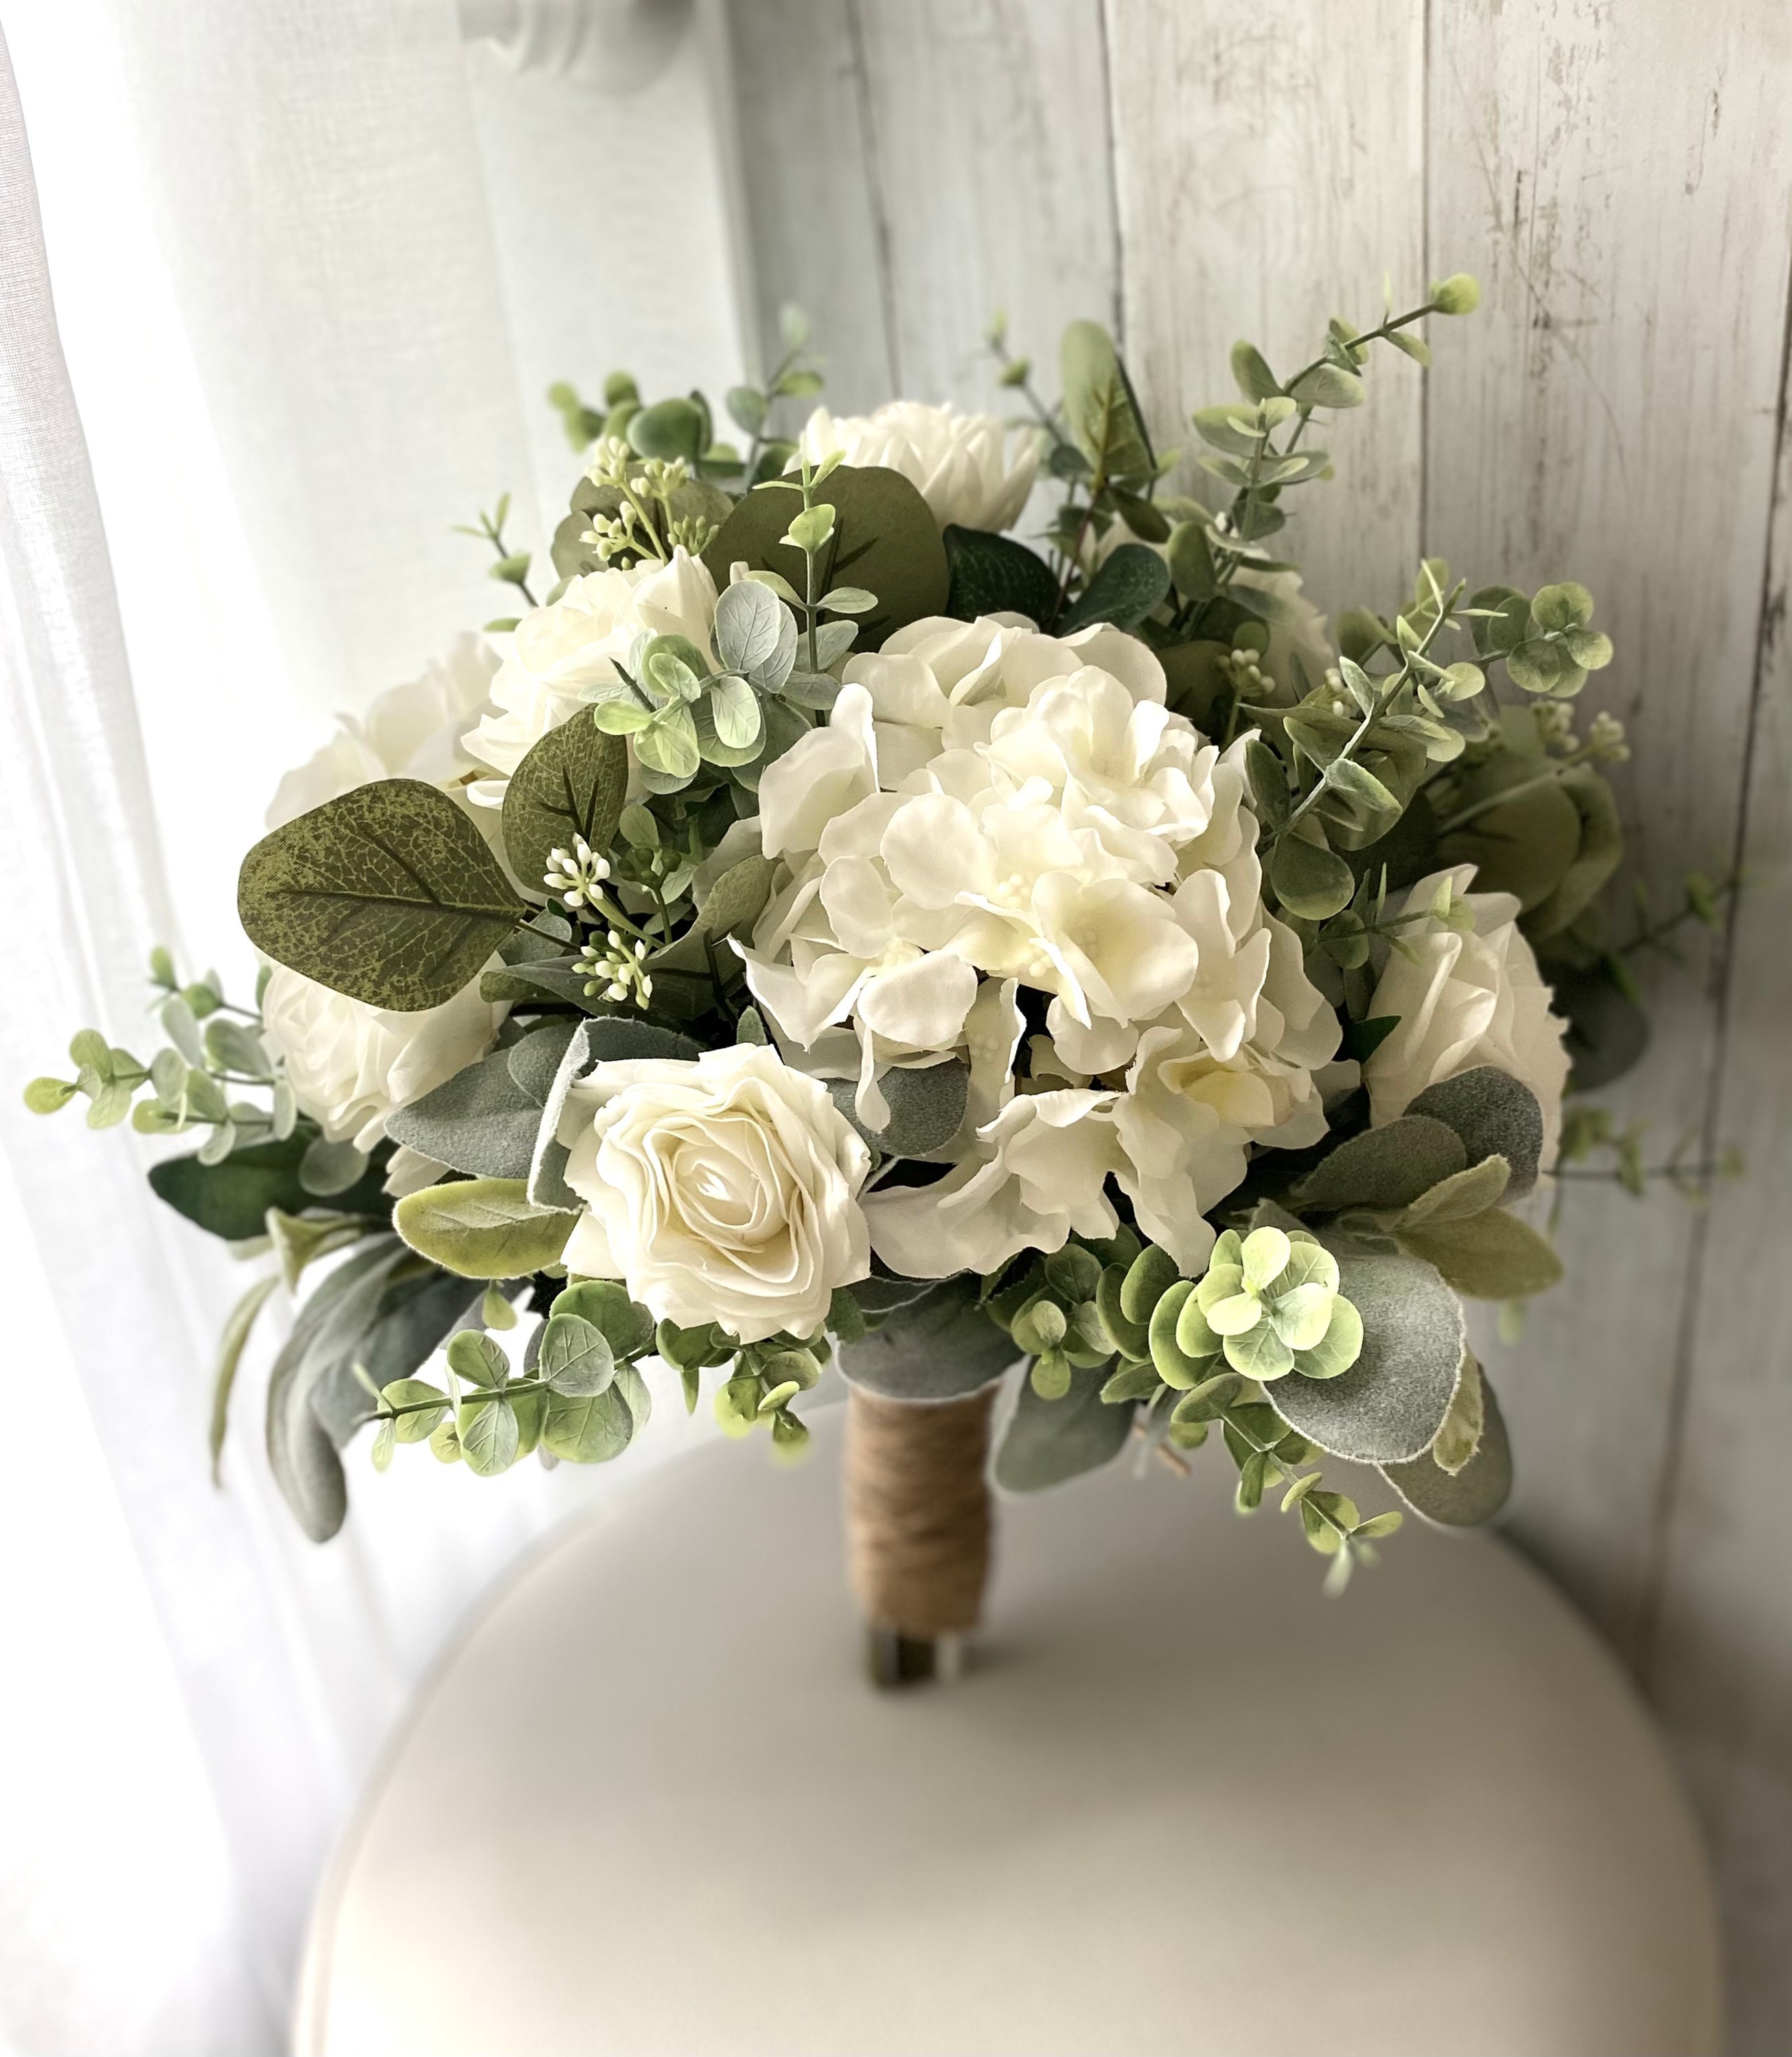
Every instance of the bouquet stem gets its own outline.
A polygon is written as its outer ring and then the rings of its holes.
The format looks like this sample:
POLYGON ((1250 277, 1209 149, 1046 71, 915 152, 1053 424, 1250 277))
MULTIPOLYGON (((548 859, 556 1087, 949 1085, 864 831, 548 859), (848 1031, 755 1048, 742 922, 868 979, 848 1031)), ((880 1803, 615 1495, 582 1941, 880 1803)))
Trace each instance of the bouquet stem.
POLYGON ((886 1399, 854 1386, 848 1399, 843 1470, 850 1583, 869 1626, 870 1667, 876 1683, 893 1686, 954 1675, 958 1667, 961 1638, 977 1626, 989 1566, 992 1510, 985 1474, 995 1387, 950 1401, 914 1401, 886 1399))

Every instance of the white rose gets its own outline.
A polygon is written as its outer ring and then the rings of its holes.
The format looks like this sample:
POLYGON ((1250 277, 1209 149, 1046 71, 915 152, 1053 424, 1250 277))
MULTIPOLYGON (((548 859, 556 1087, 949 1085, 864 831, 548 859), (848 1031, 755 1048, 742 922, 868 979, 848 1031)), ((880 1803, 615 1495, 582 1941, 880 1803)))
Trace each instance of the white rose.
POLYGON ((680 548, 668 565, 648 561, 628 569, 613 567, 573 579, 559 600, 522 616, 511 638, 511 648, 493 682, 490 696, 499 712, 487 715, 463 739, 467 751, 501 776, 480 782, 474 796, 485 805, 500 806, 509 778, 534 743, 587 702, 592 688, 615 678, 617 667, 640 633, 680 635, 705 652, 710 648, 717 595, 708 569, 680 548))
POLYGON ((1370 1018, 1398 1017, 1398 1023, 1362 1066, 1374 1126, 1393 1121, 1428 1086, 1481 1065, 1493 1066, 1517 1079, 1537 1096, 1544 1123, 1543 1163, 1552 1162, 1560 1131, 1561 1098, 1570 1063, 1562 1041, 1566 1024, 1550 1012, 1551 991, 1540 977, 1531 948, 1516 925, 1520 903, 1508 893, 1470 893, 1475 868, 1465 865, 1422 878, 1386 914, 1394 918, 1433 908, 1446 882, 1456 910, 1472 914, 1473 929, 1462 933, 1433 914, 1397 931, 1413 955, 1390 950, 1370 1008, 1370 1018))
POLYGON ((801 453, 813 462, 836 454, 849 466, 887 467, 901 474, 918 488, 942 528, 954 524, 975 529, 1000 532, 1017 521, 1032 489, 1038 466, 1037 438, 1030 430, 1012 430, 995 418, 911 402, 895 402, 867 416, 835 418, 823 406, 812 414, 799 439, 801 453))
POLYGON ((273 967, 262 1001, 264 1035, 281 1059, 298 1103, 332 1141, 348 1141, 368 1151, 383 1138, 387 1116, 436 1088, 482 1056, 490 1046, 506 1010, 481 1000, 477 980, 438 1007, 414 1013, 386 1011, 343 995, 283 965, 273 967))
POLYGON ((857 1197, 869 1169, 869 1151, 818 1081, 789 1068, 767 1046, 740 1045, 705 1053, 695 1061, 644 1060, 604 1064, 572 1091, 559 1135, 570 1146, 566 1180, 587 1203, 564 1253, 570 1272, 624 1279, 630 1294, 657 1316, 689 1327, 715 1322, 746 1343, 784 1331, 806 1337, 821 1328, 833 1291, 870 1274, 868 1231, 857 1197))
POLYGON ((868 1196, 864 1204, 874 1249, 894 1270, 911 1278, 944 1278, 965 1269, 989 1274, 1022 1250, 1057 1250, 1072 1233, 1098 1239, 1115 1234, 1119 1219, 1103 1188, 1106 1177, 1124 1167, 1112 1120, 1113 1094, 1073 1089, 1014 1096, 977 1133, 976 1153, 934 1183, 922 1187, 885 1187, 868 1196))
POLYGON ((271 830, 364 784, 393 777, 415 778, 444 787, 455 785, 475 767, 460 742, 466 724, 485 708, 499 658, 484 637, 463 633, 442 658, 432 661, 419 677, 381 694, 362 717, 342 715, 337 735, 306 763, 283 776, 266 814, 271 830))

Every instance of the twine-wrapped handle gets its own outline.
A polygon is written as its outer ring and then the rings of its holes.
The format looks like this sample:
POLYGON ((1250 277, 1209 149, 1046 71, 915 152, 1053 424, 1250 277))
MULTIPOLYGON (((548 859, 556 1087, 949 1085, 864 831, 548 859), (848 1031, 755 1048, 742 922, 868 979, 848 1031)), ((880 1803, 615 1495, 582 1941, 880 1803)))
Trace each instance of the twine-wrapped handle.
POLYGON ((989 1565, 993 1514, 985 1475, 995 1386, 945 1401, 910 1401, 886 1398, 855 1385, 850 1388, 845 1434, 843 1471, 850 1573, 853 1589, 874 1635, 874 1669, 883 1683, 934 1674, 930 1647, 969 1631, 977 1624, 989 1565))

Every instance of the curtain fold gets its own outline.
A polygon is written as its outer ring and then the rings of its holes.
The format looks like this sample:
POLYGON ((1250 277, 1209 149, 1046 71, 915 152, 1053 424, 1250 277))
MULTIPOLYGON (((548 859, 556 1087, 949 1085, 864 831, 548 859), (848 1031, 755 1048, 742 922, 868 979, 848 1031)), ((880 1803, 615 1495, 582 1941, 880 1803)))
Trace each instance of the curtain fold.
MULTIPOLYGON (((529 193, 482 152, 452 0, 268 0, 253 7, 72 0, 52 10, 0 3, 13 51, 0 38, 0 744, 9 783, 1 815, 0 1214, 15 1394, 0 1532, 10 1565, 6 1632, 21 1659, 0 1714, 0 2047, 241 2057, 283 2048, 294 1972, 314 1881, 357 1790, 440 1643, 489 1580, 562 1515, 613 1484, 609 1472, 525 1468, 492 1482, 414 1461, 379 1477, 351 1451, 350 1525, 323 1550, 303 1542, 272 1488, 258 1444, 269 1334, 244 1365, 220 1492, 205 1458, 211 1361, 220 1318, 255 1272, 159 1207, 143 1179, 149 1146, 21 1107, 25 1080, 61 1071, 72 1031, 90 1025, 146 1060, 157 1041, 143 969, 152 943, 178 944, 177 900, 196 947, 241 988, 254 969, 229 918, 234 871, 280 768, 326 739, 331 710, 362 705, 504 603, 474 546, 448 527, 510 488, 525 545, 543 544, 516 362, 525 335, 532 384, 552 351, 589 387, 629 344, 628 309, 608 301, 585 255, 603 236, 600 211, 571 228, 568 275, 589 279, 586 320, 567 285, 545 339, 506 292, 491 220, 523 220, 529 193), (42 219, 14 56, 44 177, 42 219)), ((719 390, 739 375, 725 266, 716 156, 704 139, 664 173, 696 236, 689 329, 710 361, 668 368, 719 390)), ((557 108, 562 199, 598 113, 613 146, 645 153, 671 117, 706 122, 694 52, 641 102, 557 108)), ((701 1433, 666 1385, 634 1472, 701 1433)), ((486 144, 528 113, 491 73, 484 85, 486 144)), ((513 296, 544 256, 511 252, 513 296)))

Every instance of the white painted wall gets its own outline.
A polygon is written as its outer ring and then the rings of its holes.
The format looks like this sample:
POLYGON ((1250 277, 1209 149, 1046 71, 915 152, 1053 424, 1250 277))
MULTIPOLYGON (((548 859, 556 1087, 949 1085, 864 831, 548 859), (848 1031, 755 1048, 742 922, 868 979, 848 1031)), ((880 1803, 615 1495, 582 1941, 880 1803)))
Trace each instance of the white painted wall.
POLYGON ((1735 2050, 1782 2052, 1792 2028, 1792 1587, 1779 1477, 1792 1419, 1792 659, 1784 626, 1792 537, 1786 407, 1792 181, 1792 13, 1764 0, 755 0, 731 10, 734 89, 754 311, 763 336, 787 298, 814 314, 835 405, 868 406, 896 392, 990 406, 995 396, 977 343, 989 313, 1006 306, 1016 345, 1049 362, 1064 319, 1086 313, 1116 324, 1163 442, 1191 406, 1230 395, 1225 354, 1241 333, 1286 359, 1337 311, 1368 325, 1389 271, 1398 292, 1460 268, 1484 282, 1477 317, 1434 327, 1435 371, 1378 363, 1368 406, 1335 431, 1338 482, 1312 494, 1290 538, 1322 604, 1390 601, 1423 546, 1482 582, 1573 576, 1592 587, 1620 656, 1598 685, 1636 746, 1621 790, 1638 871, 1669 898, 1687 868, 1746 872, 1726 933, 1651 974, 1654 1048, 1616 1104, 1651 1119, 1663 1154, 1684 1128, 1747 1149, 1749 1175, 1698 1214, 1663 1192, 1641 1207, 1615 1190, 1577 1188, 1564 1235, 1572 1282, 1536 1306, 1521 1347, 1489 1356, 1517 1439, 1523 1480, 1511 1527, 1606 1629, 1669 1724, 1711 1832, 1728 1914, 1735 2050))

